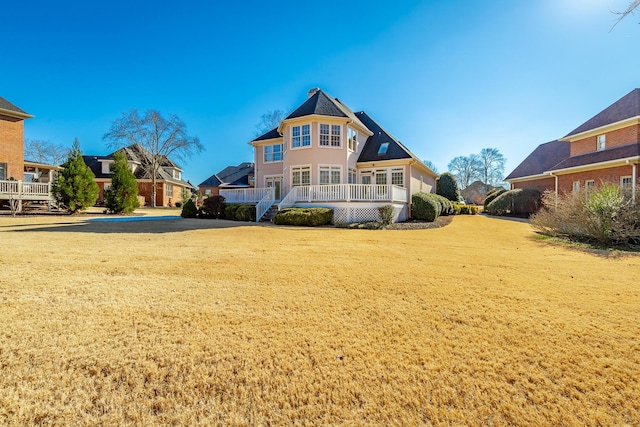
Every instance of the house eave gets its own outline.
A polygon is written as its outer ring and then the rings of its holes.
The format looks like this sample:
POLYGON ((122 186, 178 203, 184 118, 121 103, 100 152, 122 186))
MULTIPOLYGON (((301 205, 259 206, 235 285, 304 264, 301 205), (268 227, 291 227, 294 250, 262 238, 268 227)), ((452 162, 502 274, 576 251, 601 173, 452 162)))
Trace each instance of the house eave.
POLYGON ((35 117, 35 116, 29 114, 6 109, 0 108, 0 115, 2 115, 23 119, 27 119, 35 117))
POLYGON ((566 168, 551 170, 544 173, 549 174, 559 174, 557 175, 565 174, 574 173, 592 170, 604 169, 606 168, 622 166, 634 164, 638 164, 640 161, 640 156, 634 156, 630 157, 612 160, 604 162, 594 163, 566 168))
POLYGON ((540 179, 550 178, 553 176, 549 174, 551 173, 546 172, 544 173, 538 174, 520 177, 505 179, 505 181, 510 183, 513 182, 520 182, 533 180, 540 179))
POLYGON ((637 116, 602 126, 572 135, 568 135, 563 138, 559 139, 559 141, 564 141, 571 142, 582 139, 599 135, 609 132, 621 129, 633 125, 640 124, 640 116, 637 116))

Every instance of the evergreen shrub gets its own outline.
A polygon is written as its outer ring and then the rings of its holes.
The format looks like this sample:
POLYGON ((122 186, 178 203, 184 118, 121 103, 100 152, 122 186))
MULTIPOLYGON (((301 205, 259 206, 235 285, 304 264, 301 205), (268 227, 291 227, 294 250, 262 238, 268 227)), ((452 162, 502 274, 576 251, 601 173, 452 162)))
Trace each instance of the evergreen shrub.
POLYGON ((181 217, 186 218, 196 218, 198 213, 198 209, 197 209, 193 200, 189 199, 185 203, 182 208, 181 217))
POLYGON ((328 225, 333 223, 333 210, 329 208, 287 208, 280 211, 273 217, 272 222, 279 225, 315 226, 328 225))
POLYGON ((411 215, 414 219, 432 222, 439 216, 441 209, 440 204, 430 196, 430 193, 419 192, 412 195, 411 215))

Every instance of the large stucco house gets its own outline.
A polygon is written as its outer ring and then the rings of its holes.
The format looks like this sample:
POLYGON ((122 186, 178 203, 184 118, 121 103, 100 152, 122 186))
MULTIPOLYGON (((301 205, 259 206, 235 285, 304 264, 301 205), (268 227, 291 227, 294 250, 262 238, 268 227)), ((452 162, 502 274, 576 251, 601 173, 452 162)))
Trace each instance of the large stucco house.
POLYGON ((254 150, 254 160, 255 188, 219 191, 230 202, 256 203, 258 220, 269 209, 294 206, 305 207, 330 207, 334 209, 334 222, 370 221, 378 219, 378 207, 391 204, 394 208, 396 221, 407 219, 410 211, 410 195, 417 192, 430 192, 434 190, 437 174, 429 168, 403 144, 395 138, 363 111, 354 112, 339 100, 316 88, 309 91, 307 99, 275 128, 250 142, 254 150))
POLYGON ((540 145, 512 172, 505 179, 512 189, 519 188, 535 188, 541 190, 552 190, 558 193, 567 193, 592 188, 603 182, 617 183, 635 199, 640 173, 638 166, 640 162, 640 89, 635 89, 579 126, 562 138, 540 145))

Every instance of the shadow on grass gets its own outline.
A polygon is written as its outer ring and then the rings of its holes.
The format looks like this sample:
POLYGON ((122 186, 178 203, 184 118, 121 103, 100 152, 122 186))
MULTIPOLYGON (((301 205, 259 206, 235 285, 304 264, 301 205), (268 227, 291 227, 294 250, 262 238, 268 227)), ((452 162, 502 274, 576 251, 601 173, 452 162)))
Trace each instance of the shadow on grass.
POLYGON ((272 223, 261 223, 220 220, 196 219, 175 217, 169 218, 164 217, 151 220, 128 220, 108 221, 86 220, 74 222, 65 222, 46 224, 30 224, 8 225, 3 227, 17 228, 4 231, 5 232, 71 232, 104 234, 121 233, 147 233, 154 234, 171 233, 196 230, 219 229, 253 226, 270 226, 272 223))
POLYGON ((599 257, 609 259, 614 259, 626 257, 636 257, 640 256, 640 247, 612 247, 612 248, 555 237, 549 236, 536 232, 534 235, 529 237, 533 241, 551 246, 564 248, 570 250, 590 254, 599 257))

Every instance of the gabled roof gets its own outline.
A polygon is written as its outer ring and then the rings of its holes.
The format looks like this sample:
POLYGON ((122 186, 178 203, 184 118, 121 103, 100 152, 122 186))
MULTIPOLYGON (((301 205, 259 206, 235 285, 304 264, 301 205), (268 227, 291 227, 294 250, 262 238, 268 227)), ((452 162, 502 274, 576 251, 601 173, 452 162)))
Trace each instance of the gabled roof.
POLYGON ((622 159, 636 157, 640 156, 640 143, 636 142, 637 143, 628 144, 612 148, 569 157, 554 165, 550 170, 552 171, 583 166, 622 159))
POLYGON ((249 175, 254 174, 254 164, 249 162, 244 162, 237 166, 229 166, 205 180, 199 186, 215 187, 224 186, 249 186, 249 175))
POLYGON ((363 111, 356 113, 360 121, 374 134, 367 139, 359 157, 358 162, 370 162, 388 160, 403 159, 415 157, 412 153, 397 140, 380 126, 363 111), (380 147, 383 143, 390 143, 385 154, 378 154, 380 147))
MULTIPOLYGON (((138 144, 133 144, 122 149, 124 151, 128 161, 141 165, 135 169, 134 176, 138 179, 152 179, 152 174, 149 166, 152 160, 151 155, 145 148, 138 144)), ((165 156, 161 156, 160 167, 156 176, 156 180, 161 180, 191 188, 193 186, 183 179, 176 179, 162 168, 167 168, 180 169, 175 163, 165 156)), ((102 172, 102 162, 107 161, 112 161, 115 152, 105 156, 97 156, 83 155, 84 162, 92 171, 97 178, 110 178, 111 174, 102 172)))
POLYGON ((9 115, 14 117, 25 118, 32 118, 33 116, 27 113, 5 99, 0 96, 0 114, 4 114, 9 115))
POLYGON ((265 140, 280 138, 282 137, 278 131, 277 127, 259 136, 251 142, 255 142, 265 140))
POLYGON ((555 165, 569 157, 570 153, 570 142, 556 140, 547 143, 541 144, 508 175, 505 180, 539 175, 552 169, 555 165))
POLYGON ((637 88, 632 91, 590 119, 566 135, 563 139, 568 137, 630 118, 640 116, 640 89, 637 88))

